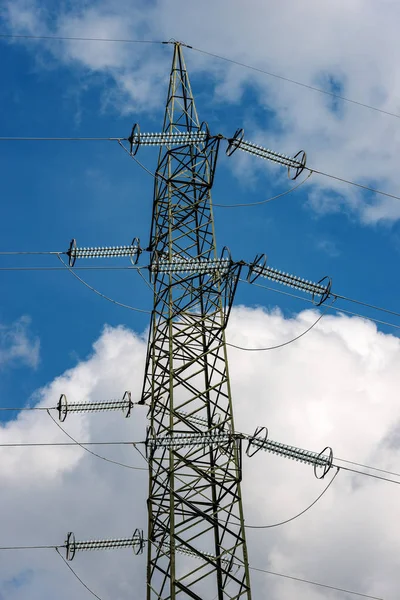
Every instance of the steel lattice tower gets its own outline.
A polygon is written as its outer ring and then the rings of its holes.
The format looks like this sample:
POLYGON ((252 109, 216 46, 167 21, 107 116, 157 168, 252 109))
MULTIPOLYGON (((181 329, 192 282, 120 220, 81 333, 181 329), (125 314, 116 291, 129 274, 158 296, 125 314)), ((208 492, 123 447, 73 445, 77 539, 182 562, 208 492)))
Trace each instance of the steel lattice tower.
MULTIPOLYGON (((231 393, 224 333, 241 267, 227 260, 223 268, 218 260, 212 268, 202 267, 202 260, 209 265, 217 258, 211 195, 220 139, 204 136, 197 144, 167 145, 160 150, 155 178, 153 210, 150 244, 154 301, 150 331, 142 402, 149 405, 148 451, 149 467, 147 600, 162 600, 215 598, 219 600, 251 598, 248 564, 241 496, 240 439, 224 435, 224 442, 216 442, 219 431, 234 433, 231 393), (168 445, 165 439, 189 433, 202 442, 184 447, 168 445), (179 262, 190 261, 194 268, 182 273, 179 262), (209 442, 204 442, 204 433, 209 433, 209 442)), ((207 125, 200 125, 180 43, 175 44, 163 129, 164 133, 207 132, 207 125)))

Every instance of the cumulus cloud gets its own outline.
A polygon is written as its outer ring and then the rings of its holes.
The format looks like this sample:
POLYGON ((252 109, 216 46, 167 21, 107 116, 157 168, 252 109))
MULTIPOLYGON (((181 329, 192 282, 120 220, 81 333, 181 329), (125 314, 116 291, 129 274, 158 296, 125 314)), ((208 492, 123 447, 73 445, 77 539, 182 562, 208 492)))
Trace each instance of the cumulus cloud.
MULTIPOLYGON (((400 113, 397 57, 399 46, 396 24, 400 16, 400 8, 397 2, 386 2, 384 12, 374 1, 325 3, 309 0, 301 3, 291 0, 285 4, 255 0, 245 4, 239 0, 193 3, 183 1, 146 3, 135 7, 123 0, 117 3, 106 0, 54 9, 50 4, 40 5, 33 0, 6 0, 3 4, 3 21, 13 33, 106 38, 168 40, 172 36, 194 46, 315 87, 319 87, 396 114, 400 113)), ((187 50, 191 72, 210 72, 209 84, 215 83, 214 101, 220 103, 238 103, 249 85, 254 90, 258 107, 266 109, 265 116, 249 126, 248 134, 261 143, 282 152, 293 153, 304 147, 307 151, 311 167, 395 192, 400 182, 397 161, 400 139, 394 118, 299 87, 289 83, 187 50)), ((43 42, 32 46, 37 57, 40 47, 62 63, 107 77, 105 101, 124 113, 154 109, 164 96, 164 86, 159 84, 168 76, 157 46, 86 42, 43 42), (110 78, 116 83, 110 89, 110 78)), ((309 188, 324 201, 311 203, 315 210, 345 205, 366 224, 399 220, 399 202, 362 193, 332 180, 314 176, 309 188)))
MULTIPOLYGON (((310 333, 293 344, 272 352, 249 353, 229 348, 231 380, 237 430, 251 434, 258 425, 268 426, 271 439, 318 451, 331 444, 335 456, 398 471, 400 407, 398 402, 400 339, 378 332, 372 323, 341 315, 324 317, 310 333)), ((126 469, 97 459, 80 448, 53 447, 29 449, 1 448, 1 545, 62 544, 67 531, 73 530, 78 539, 126 537, 138 526, 146 530, 147 472, 126 469)), ((398 487, 342 471, 321 501, 301 518, 279 528, 247 531, 251 565, 327 583, 390 599, 398 596, 398 487)), ((55 406, 61 393, 66 394, 70 402, 121 397, 126 388, 131 390, 133 401, 140 397, 147 340, 124 328, 106 328, 95 344, 91 356, 38 391, 34 398, 39 406, 55 406)), ((290 518, 311 503, 327 484, 314 479, 312 468, 260 452, 253 458, 244 460, 243 498, 247 525, 269 525, 290 518)), ((12 600, 74 597, 84 600, 88 595, 52 550, 2 553, 0 596, 12 600)), ((79 575, 104 599, 144 597, 145 555, 135 558, 129 550, 78 554, 73 564, 79 575)), ((316 310, 306 310, 286 320, 279 311, 269 313, 260 308, 234 308, 227 334, 228 341, 245 347, 263 347, 283 342, 299 334, 316 319, 316 310)), ((118 414, 68 415, 65 428, 80 441, 144 440, 146 423, 145 409, 136 406, 129 420, 118 414)), ((0 427, 0 442, 69 441, 44 412, 24 413, 0 427)), ((254 597, 284 600, 291 598, 322 600, 328 597, 326 591, 252 571, 254 597)), ((145 467, 143 459, 131 446, 95 448, 99 453, 132 466, 145 467)), ((339 593, 329 592, 329 598, 343 598, 339 593)))
POLYGON ((10 324, 0 324, 0 368, 9 367, 14 367, 24 365, 32 368, 36 368, 39 362, 40 346, 40 341, 38 337, 33 335, 30 330, 30 326, 31 320, 29 316, 24 316, 10 324))

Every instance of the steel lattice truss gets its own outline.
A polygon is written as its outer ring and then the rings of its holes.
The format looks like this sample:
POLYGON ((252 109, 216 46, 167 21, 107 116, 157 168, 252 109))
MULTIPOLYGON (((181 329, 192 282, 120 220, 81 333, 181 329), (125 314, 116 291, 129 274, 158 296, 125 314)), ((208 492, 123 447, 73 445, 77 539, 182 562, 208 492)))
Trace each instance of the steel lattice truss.
MULTIPOLYGON (((220 138, 198 135, 199 142, 161 146, 155 178, 153 213, 150 244, 154 300, 142 401, 149 404, 148 454, 149 466, 147 600, 160 600, 216 598, 220 600, 251 598, 240 484, 241 477, 240 442, 235 435, 224 437, 220 444, 167 448, 157 444, 157 439, 184 433, 196 434, 218 430, 234 433, 231 395, 224 334, 241 267, 228 261, 222 261, 227 267, 201 271, 183 272, 161 266, 179 260, 213 260, 217 258, 210 190, 212 186, 220 138)), ((163 127, 163 134, 207 132, 207 127, 199 122, 180 44, 176 42, 163 127)))

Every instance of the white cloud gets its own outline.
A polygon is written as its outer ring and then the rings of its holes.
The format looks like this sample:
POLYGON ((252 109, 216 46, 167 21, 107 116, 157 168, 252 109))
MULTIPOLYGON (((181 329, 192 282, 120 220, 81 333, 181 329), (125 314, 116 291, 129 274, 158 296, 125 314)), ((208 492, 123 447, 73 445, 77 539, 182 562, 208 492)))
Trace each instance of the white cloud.
POLYGON ((340 251, 338 248, 337 244, 332 239, 328 239, 326 238, 324 239, 319 239, 316 243, 316 248, 320 251, 324 252, 329 256, 332 258, 336 258, 340 255, 340 251))
POLYGON ((39 338, 33 335, 30 331, 31 318, 27 316, 23 316, 10 325, 0 324, 0 368, 7 366, 12 367, 23 365, 33 368, 37 367, 39 361, 40 345, 39 338))
MULTIPOLYGON (((398 401, 400 340, 378 332, 372 323, 342 316, 326 316, 310 333, 293 344, 273 352, 247 353, 229 348, 230 368, 237 430, 251 434, 257 425, 268 425, 271 439, 318 451, 331 444, 336 456, 399 472, 397 456, 400 409, 398 401)), ((67 531, 74 530, 78 540, 128 536, 137 526, 146 529, 147 472, 133 471, 96 459, 79 448, 1 449, 0 471, 2 479, 0 545, 61 544, 67 531)), ((390 599, 398 596, 398 487, 342 471, 326 495, 313 509, 291 524, 268 530, 248 530, 249 561, 253 565, 390 599)), ((123 328, 107 328, 95 344, 92 355, 36 393, 41 406, 55 406, 61 393, 65 393, 70 402, 120 397, 125 389, 131 389, 133 401, 140 397, 143 374, 146 340, 123 328)), ((327 483, 315 481, 311 467, 259 452, 253 459, 244 458, 243 496, 247 524, 272 524, 295 515, 313 501, 327 483)), ((63 600, 72 597, 84 600, 88 595, 52 550, 2 553, 0 595, 12 600, 57 598, 63 600)), ((103 599, 144 597, 145 555, 134 558, 129 550, 78 554, 72 566, 103 599)), ((227 341, 250 347, 269 346, 292 338, 315 321, 316 311, 305 311, 290 319, 284 319, 280 313, 240 307, 233 310, 227 341)), ((64 425, 78 440, 144 440, 146 427, 145 410, 137 406, 129 420, 118 414, 69 415, 64 425)), ((18 419, 0 427, 0 442, 68 441, 44 412, 19 414, 18 419)), ((291 598, 321 600, 327 598, 327 591, 252 572, 254 596, 283 600, 291 598)), ((99 448, 94 450, 122 462, 142 467, 143 461, 131 447, 99 448)), ((344 596, 330 591, 329 597, 340 599, 344 596)))

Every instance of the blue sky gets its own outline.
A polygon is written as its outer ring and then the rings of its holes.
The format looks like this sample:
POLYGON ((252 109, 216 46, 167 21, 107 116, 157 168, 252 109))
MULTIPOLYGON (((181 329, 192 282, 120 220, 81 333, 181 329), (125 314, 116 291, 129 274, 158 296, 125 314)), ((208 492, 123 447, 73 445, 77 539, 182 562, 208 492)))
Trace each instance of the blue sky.
MULTIPOLYGON (((369 1, 366 6, 306 1, 300 10, 296 2, 289 2, 290 10, 277 3, 252 1, 248 13, 240 3, 125 3, 91 2, 80 4, 20 1, 1 3, 2 33, 169 40, 172 36, 196 47, 356 99, 391 112, 400 112, 399 89, 396 60, 398 6, 388 1, 383 17, 369 1)), ((140 392, 144 341, 114 329, 102 336, 105 324, 117 329, 121 324, 141 337, 150 317, 114 305, 95 295, 66 271, 1 271, 0 328, 0 406, 19 406, 39 400, 57 403, 60 381, 98 400, 119 395, 124 384, 140 392), (95 375, 99 364, 108 373, 107 351, 115 345, 122 370, 110 360, 110 374, 95 375)), ((299 190, 264 205, 230 209, 214 208, 218 249, 228 245, 235 260, 250 260, 264 251, 271 266, 317 281, 326 275, 332 276, 334 292, 397 311, 399 306, 400 203, 314 175, 299 190)), ((173 46, 2 39, 0 45, 2 71, 0 136, 125 137, 137 121, 143 131, 160 131, 173 46)), ((150 229, 153 179, 123 152, 116 142, 0 142, 2 217, 0 224, 0 251, 66 251, 73 236, 80 246, 125 245, 137 236, 146 247, 150 229)), ((211 132, 229 135, 242 126, 248 139, 289 156, 304 148, 311 167, 398 194, 398 119, 354 105, 184 49, 200 119, 208 122, 211 132)), ((319 332, 299 354, 279 355, 268 363, 272 391, 293 417, 285 428, 282 409, 268 403, 268 415, 280 433, 299 437, 281 440, 305 446, 320 443, 319 432, 330 434, 350 459, 378 457, 388 465, 382 444, 399 420, 396 410, 398 329, 348 320, 323 318, 319 332), (350 429, 343 425, 348 417, 358 435, 373 436, 376 403, 385 396, 394 413, 382 407, 383 420, 373 446, 361 441, 359 455, 350 429), (308 424, 294 406, 297 395, 320 395, 327 392, 325 409, 307 403, 308 424), (304 381, 304 392, 285 384, 279 356, 304 381), (358 416, 364 405, 351 404, 369 380, 376 397, 365 397, 365 419, 358 416), (329 356, 333 370, 323 367, 313 381, 314 353, 329 356), (348 398, 348 411, 334 417, 338 398, 348 398), (326 425, 330 418, 338 429, 326 425)), ((236 294, 237 315, 229 335, 234 342, 257 346, 286 341, 307 327, 318 315, 301 313, 310 305, 242 283, 236 294), (268 316, 257 310, 262 305, 268 316)), ((237 152, 229 159, 222 143, 212 201, 223 204, 259 202, 293 187, 283 168, 237 152)), ((136 271, 77 271, 84 280, 114 300, 151 311, 152 294, 136 271)), ((252 392, 261 399, 265 383, 252 372, 256 365, 264 369, 261 357, 235 357, 239 415, 245 421, 246 373, 251 371, 260 386, 252 392)), ((0 267, 62 266, 55 256, 0 256, 0 267)), ((266 564, 308 571, 307 567, 281 558, 291 536, 273 539, 273 549, 264 547, 266 564)), ((0 418, 16 436, 28 434, 27 424, 8 413, 0 418)), ((400 325, 400 319, 338 301, 338 306, 400 325)), ((156 164, 157 152, 143 146, 136 156, 152 171, 156 164)), ((71 486, 76 464, 59 461, 64 483, 71 486)), ((19 581, 24 565, 11 564, 4 581, 19 581)), ((130 266, 127 258, 114 262, 88 260, 87 265, 130 266)), ((359 585, 365 563, 348 576, 353 587, 359 585)), ((261 515, 256 507, 257 491, 252 490, 249 505, 253 519, 261 515)), ((101 476, 85 463, 83 472, 101 486, 101 476)), ((37 595, 52 586, 36 574, 37 595)), ((95 435, 85 420, 76 433, 95 435)), ((378 592, 383 570, 367 590, 378 592)), ((355 504, 354 492, 346 487, 349 506, 355 504)), ((389 592, 397 589, 393 578, 388 577, 389 592)), ((279 586, 268 591, 279 597, 279 586)), ((32 431, 46 435, 39 425, 32 431)), ((98 524, 105 517, 99 507, 98 524)))

